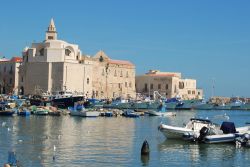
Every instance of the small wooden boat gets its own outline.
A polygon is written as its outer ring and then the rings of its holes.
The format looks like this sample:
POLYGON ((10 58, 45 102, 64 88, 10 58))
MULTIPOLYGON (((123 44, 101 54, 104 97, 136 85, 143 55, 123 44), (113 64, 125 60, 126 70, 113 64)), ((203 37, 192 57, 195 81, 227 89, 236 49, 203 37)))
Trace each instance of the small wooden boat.
POLYGON ((39 115, 43 116, 48 115, 49 111, 47 109, 41 108, 38 107, 33 113, 35 115, 39 115))
POLYGON ((17 112, 18 115, 21 116, 30 116, 31 112, 26 108, 21 108, 23 109, 19 109, 17 112))

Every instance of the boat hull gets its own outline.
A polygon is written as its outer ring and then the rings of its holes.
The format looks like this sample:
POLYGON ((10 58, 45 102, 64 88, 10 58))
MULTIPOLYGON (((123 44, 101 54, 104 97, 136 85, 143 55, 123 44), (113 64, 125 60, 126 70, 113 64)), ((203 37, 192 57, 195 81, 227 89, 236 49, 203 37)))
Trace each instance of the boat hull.
POLYGON ((204 140, 205 143, 210 143, 208 144, 217 143, 223 143, 234 142, 237 136, 238 138, 238 135, 234 134, 223 134, 221 135, 210 135, 205 137, 204 140))
POLYGON ((183 139, 183 136, 188 133, 189 134, 193 134, 193 131, 189 129, 185 128, 176 127, 172 126, 166 125, 161 124, 159 127, 159 130, 163 133, 166 138, 171 139, 183 139))
POLYGON ((167 116, 175 116, 176 114, 172 112, 162 112, 151 110, 149 110, 148 113, 150 116, 164 116, 162 117, 167 116))
POLYGON ((56 107, 66 109, 64 108, 73 107, 75 103, 76 102, 81 101, 83 100, 83 96, 72 96, 74 97, 69 97, 63 98, 53 99, 52 101, 52 105, 56 107))
POLYGON ((21 116, 30 116, 31 112, 27 111, 21 111, 23 112, 18 112, 18 115, 21 116))
POLYGON ((0 116, 12 116, 14 113, 14 111, 0 111, 0 116))

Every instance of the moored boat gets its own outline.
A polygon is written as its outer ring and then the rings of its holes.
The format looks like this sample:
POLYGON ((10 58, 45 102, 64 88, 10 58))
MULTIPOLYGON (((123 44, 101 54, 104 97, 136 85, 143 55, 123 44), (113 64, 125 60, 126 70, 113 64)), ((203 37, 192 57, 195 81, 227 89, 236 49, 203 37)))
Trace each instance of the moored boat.
POLYGON ((69 107, 68 110, 70 111, 70 115, 73 116, 89 117, 97 117, 101 114, 97 111, 93 111, 86 109, 83 105, 79 104, 75 104, 75 106, 73 107, 69 107))
POLYGON ((163 103, 156 109, 158 110, 149 110, 148 113, 150 116, 174 116, 177 115, 173 112, 169 112, 167 111, 165 103, 163 103))
POLYGON ((133 111, 135 110, 127 109, 125 110, 124 110, 122 115, 125 117, 132 118, 137 118, 140 116, 138 114, 133 111))
POLYGON ((36 115, 44 116, 48 115, 49 111, 49 110, 46 109, 41 107, 38 107, 34 112, 33 110, 33 114, 36 115))
POLYGON ((193 135, 197 132, 199 132, 202 127, 206 127, 210 125, 208 124, 211 124, 211 121, 206 119, 202 119, 192 118, 190 120, 185 127, 179 127, 173 126, 162 124, 161 123, 158 129, 168 138, 183 139, 183 136, 187 134, 193 135))
POLYGON ((7 107, 6 103, 4 102, 0 102, 0 116, 11 116, 16 112, 12 109, 7 107))
POLYGON ((19 108, 18 112, 17 110, 17 115, 22 116, 30 116, 31 112, 26 108, 19 108))

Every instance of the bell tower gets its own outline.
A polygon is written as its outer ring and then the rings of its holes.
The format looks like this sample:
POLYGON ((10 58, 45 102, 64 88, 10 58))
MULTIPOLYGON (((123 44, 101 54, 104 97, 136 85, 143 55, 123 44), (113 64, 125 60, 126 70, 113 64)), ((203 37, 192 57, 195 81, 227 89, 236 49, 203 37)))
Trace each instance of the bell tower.
POLYGON ((57 34, 56 29, 53 18, 52 18, 50 22, 50 26, 49 24, 48 29, 46 32, 46 40, 57 40, 57 34))

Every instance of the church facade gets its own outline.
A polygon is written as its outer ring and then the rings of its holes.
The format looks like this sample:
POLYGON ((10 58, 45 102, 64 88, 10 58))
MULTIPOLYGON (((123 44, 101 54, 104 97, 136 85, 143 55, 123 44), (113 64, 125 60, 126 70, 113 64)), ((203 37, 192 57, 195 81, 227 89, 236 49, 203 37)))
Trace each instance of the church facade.
POLYGON ((20 76, 19 89, 25 94, 36 94, 49 93, 53 94, 53 92, 64 90, 68 90, 86 95, 87 97, 102 98, 112 98, 116 96, 135 97, 135 66, 131 63, 127 61, 115 60, 110 59, 103 51, 99 51, 95 56, 91 56, 83 55, 78 45, 69 43, 65 41, 57 39, 57 31, 53 19, 52 19, 46 33, 45 41, 38 43, 32 43, 31 47, 27 47, 22 51, 23 62, 20 68, 19 78, 20 76), (129 73, 129 77, 114 77, 114 71, 126 74, 129 73))

